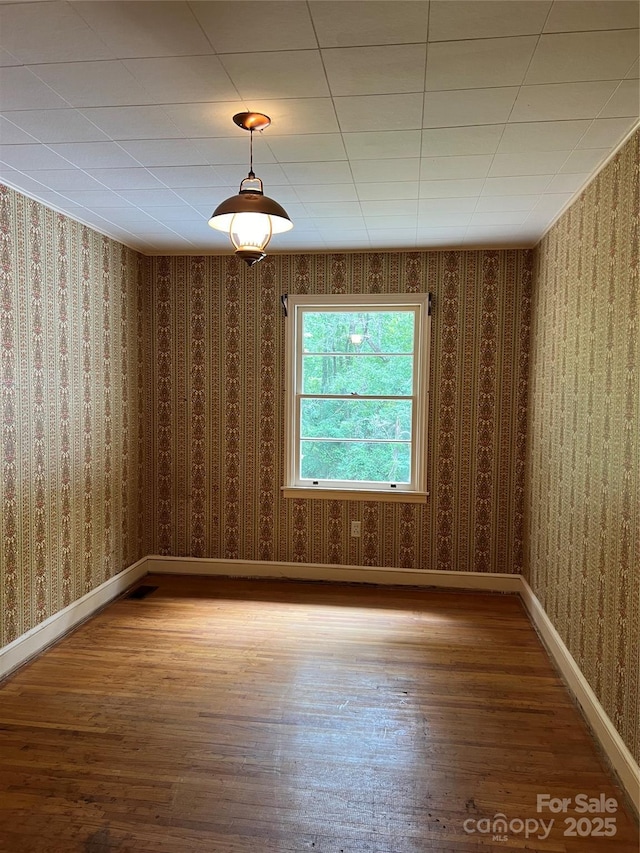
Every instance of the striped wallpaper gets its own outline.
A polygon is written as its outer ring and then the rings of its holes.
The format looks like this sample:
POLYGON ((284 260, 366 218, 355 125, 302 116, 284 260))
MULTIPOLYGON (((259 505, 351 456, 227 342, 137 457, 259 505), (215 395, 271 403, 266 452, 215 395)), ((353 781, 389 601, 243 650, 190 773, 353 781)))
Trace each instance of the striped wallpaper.
POLYGON ((527 251, 435 252, 270 256, 251 271, 233 257, 163 257, 150 259, 154 312, 154 404, 156 479, 155 552, 162 554, 490 572, 519 572, 522 562, 527 356, 532 253, 527 251), (285 293, 406 292, 434 293, 431 365, 431 407, 429 429, 429 501, 426 505, 283 498, 284 360, 284 319, 279 297, 285 293), (349 521, 362 520, 362 538, 349 537, 349 521))
POLYGON ((0 185, 0 422, 1 426, 0 467, 1 514, 0 519, 0 645, 5 645, 149 552, 151 544, 145 514, 148 503, 150 454, 146 445, 150 413, 147 392, 150 376, 147 288, 144 281, 144 259, 133 251, 0 185))
POLYGON ((553 227, 539 246, 532 314, 530 413, 528 465, 528 515, 526 577, 591 686, 636 759, 640 759, 640 453, 640 397, 638 301, 639 205, 639 154, 640 132, 636 133, 553 227))

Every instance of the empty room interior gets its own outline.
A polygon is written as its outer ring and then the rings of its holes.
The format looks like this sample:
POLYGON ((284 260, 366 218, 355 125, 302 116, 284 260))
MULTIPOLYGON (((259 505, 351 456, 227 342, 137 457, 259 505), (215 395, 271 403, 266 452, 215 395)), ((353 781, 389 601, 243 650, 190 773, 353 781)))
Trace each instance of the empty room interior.
POLYGON ((638 0, 316 0, 206 2, 10 1, 0 3, 0 850, 10 853, 441 853, 514 850, 638 853, 640 795, 640 421, 639 320, 640 125, 638 0))

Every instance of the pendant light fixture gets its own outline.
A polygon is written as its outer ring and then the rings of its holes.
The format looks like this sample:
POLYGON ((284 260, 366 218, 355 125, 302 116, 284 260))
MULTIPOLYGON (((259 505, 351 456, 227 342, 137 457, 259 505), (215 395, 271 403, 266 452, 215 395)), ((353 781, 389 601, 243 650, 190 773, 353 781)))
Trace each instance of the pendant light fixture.
POLYGON ((238 194, 222 202, 213 212, 207 223, 213 228, 228 233, 236 250, 235 254, 251 266, 266 257, 265 250, 273 233, 281 233, 291 229, 293 224, 283 207, 263 194, 263 183, 253 172, 253 130, 262 131, 272 123, 269 117, 263 114, 252 112, 242 112, 233 116, 234 123, 250 133, 250 168, 247 178, 242 180, 238 194))

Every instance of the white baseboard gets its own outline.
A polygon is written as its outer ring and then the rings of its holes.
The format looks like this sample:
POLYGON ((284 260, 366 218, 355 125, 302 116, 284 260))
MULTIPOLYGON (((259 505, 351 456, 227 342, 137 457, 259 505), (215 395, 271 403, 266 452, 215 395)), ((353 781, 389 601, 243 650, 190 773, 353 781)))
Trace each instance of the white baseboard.
POLYGON ((147 558, 143 556, 140 560, 31 629, 11 643, 0 649, 0 678, 5 676, 72 630, 77 625, 92 615, 142 577, 149 572, 146 566, 147 558))
POLYGON ((637 813, 640 812, 640 768, 611 721, 561 637, 553 625, 542 605, 525 579, 521 577, 521 598, 532 622, 537 629, 549 654, 563 677, 569 689, 581 708, 590 726, 633 804, 637 813))
POLYGON ((233 560, 218 558, 173 557, 150 555, 147 559, 147 569, 149 573, 262 578, 272 578, 378 584, 383 585, 402 585, 483 591, 516 593, 520 591, 520 576, 514 574, 423 570, 382 567, 364 567, 330 564, 242 560, 233 560))

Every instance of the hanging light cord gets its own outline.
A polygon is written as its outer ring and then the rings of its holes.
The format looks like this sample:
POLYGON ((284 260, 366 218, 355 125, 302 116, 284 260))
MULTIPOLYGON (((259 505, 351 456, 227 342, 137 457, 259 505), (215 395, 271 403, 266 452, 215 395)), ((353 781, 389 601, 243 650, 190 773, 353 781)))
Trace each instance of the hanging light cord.
POLYGON ((250 128, 250 170, 248 176, 251 179, 255 178, 255 174, 253 170, 253 128, 250 128))

